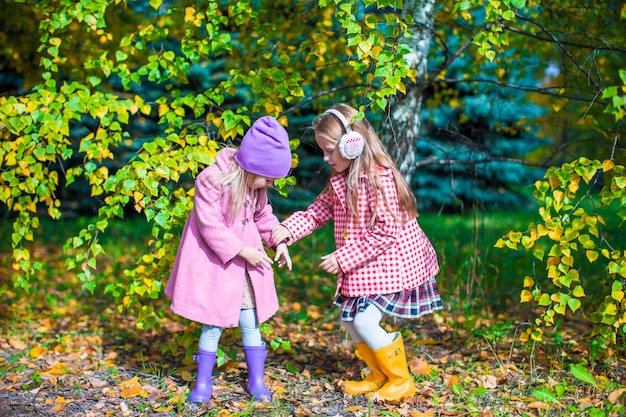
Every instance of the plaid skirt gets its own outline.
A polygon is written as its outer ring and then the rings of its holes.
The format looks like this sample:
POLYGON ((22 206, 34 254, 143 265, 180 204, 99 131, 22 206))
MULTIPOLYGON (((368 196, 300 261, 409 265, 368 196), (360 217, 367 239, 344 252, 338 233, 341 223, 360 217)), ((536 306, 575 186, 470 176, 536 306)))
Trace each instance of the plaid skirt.
POLYGON ((403 318, 417 318, 423 315, 442 309, 442 304, 437 284, 434 278, 431 279, 416 287, 411 289, 394 293, 381 295, 372 295, 356 297, 346 297, 338 294, 333 304, 341 308, 341 320, 346 321, 352 321, 357 313, 365 310, 370 304, 374 304, 384 313, 393 316, 403 318))

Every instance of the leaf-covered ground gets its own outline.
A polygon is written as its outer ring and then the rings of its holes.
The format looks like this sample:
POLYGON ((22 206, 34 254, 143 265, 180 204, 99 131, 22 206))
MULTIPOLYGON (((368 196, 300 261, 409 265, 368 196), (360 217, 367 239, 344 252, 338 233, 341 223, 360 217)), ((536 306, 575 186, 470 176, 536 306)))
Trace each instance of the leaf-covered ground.
POLYGON ((46 277, 27 294, 12 289, 8 279, 8 262, 0 267, 0 285, 3 289, 0 316, 0 416, 310 416, 617 416, 624 412, 625 375, 623 354, 605 349, 601 358, 580 338, 588 330, 573 324, 560 327, 547 344, 522 346, 515 338, 525 318, 512 301, 511 310, 478 318, 448 309, 420 320, 387 322, 389 330, 401 330, 417 388, 416 397, 398 404, 379 404, 369 401, 366 396, 346 396, 339 388, 339 381, 358 377, 363 364, 354 355, 352 345, 338 323, 336 310, 328 303, 307 304, 286 299, 271 324, 275 334, 291 343, 292 351, 270 351, 267 363, 266 380, 275 398, 271 403, 252 403, 245 391, 246 371, 238 335, 234 330, 225 331, 220 345, 238 354, 214 373, 214 400, 209 404, 198 406, 185 401, 195 374, 195 363, 184 355, 163 354, 161 348, 183 331, 183 325, 174 318, 168 319, 162 332, 137 330, 132 317, 120 314, 109 300, 82 293, 64 269, 58 249, 42 248, 35 255, 46 261, 46 277))

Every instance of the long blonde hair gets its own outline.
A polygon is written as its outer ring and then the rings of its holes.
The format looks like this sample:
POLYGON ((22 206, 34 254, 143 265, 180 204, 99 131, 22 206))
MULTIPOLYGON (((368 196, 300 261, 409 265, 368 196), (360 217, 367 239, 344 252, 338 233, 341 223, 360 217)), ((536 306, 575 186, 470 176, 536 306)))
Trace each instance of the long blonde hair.
MULTIPOLYGON (((346 199, 348 207, 358 221, 358 212, 357 208, 358 200, 359 177, 364 173, 370 186, 381 192, 383 196, 385 205, 397 221, 404 222, 417 217, 416 199, 386 150, 382 142, 370 124, 364 117, 351 123, 351 129, 361 134, 365 140, 365 144, 362 154, 352 161, 346 177, 347 192, 346 199), (378 172, 378 165, 392 170, 397 191, 400 213, 395 213, 390 209, 387 197, 381 184, 378 172)), ((329 114, 322 114, 315 119, 312 125, 316 138, 323 138, 329 142, 337 144, 342 135, 346 132, 342 123, 336 116, 329 114)), ((357 115, 358 111, 344 102, 333 107, 344 115, 347 120, 351 121, 357 115)), ((368 222, 368 226, 373 226, 376 214, 376 206, 368 222)), ((331 176, 337 173, 332 171, 331 176)), ((378 199, 378 192, 375 197, 378 199)))
POLYGON ((228 223, 232 224, 236 217, 241 213, 246 196, 250 192, 252 200, 252 206, 259 210, 261 202, 265 201, 267 194, 267 188, 259 188, 255 193, 252 192, 251 185, 258 176, 245 170, 232 158, 229 159, 232 167, 232 171, 217 171, 211 175, 211 178, 217 180, 221 185, 220 198, 228 188, 230 191, 230 197, 225 216, 228 223))

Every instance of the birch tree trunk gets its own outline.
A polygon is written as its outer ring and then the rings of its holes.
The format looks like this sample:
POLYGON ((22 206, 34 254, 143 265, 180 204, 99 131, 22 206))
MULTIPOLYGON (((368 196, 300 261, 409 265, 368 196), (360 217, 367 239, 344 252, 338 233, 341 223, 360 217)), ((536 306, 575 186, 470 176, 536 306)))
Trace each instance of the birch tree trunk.
POLYGON ((423 94, 426 78, 428 52, 433 31, 432 28, 434 16, 435 0, 405 0, 402 12, 403 17, 410 14, 415 22, 411 26, 412 37, 404 37, 400 40, 407 44, 411 51, 405 58, 410 67, 417 69, 417 78, 416 83, 406 84, 406 96, 398 96, 390 101, 381 130, 381 138, 406 181, 409 185, 415 170, 416 154, 416 144, 419 137, 423 99, 423 94))

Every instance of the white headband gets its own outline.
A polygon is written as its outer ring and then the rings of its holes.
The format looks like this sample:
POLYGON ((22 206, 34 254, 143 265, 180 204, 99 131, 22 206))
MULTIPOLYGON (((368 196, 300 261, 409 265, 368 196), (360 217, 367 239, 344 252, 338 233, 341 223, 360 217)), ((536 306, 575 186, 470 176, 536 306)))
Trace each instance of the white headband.
POLYGON ((351 129, 348 121, 342 113, 335 109, 329 109, 324 112, 324 114, 332 114, 338 118, 342 123, 347 133, 351 131, 351 129))

